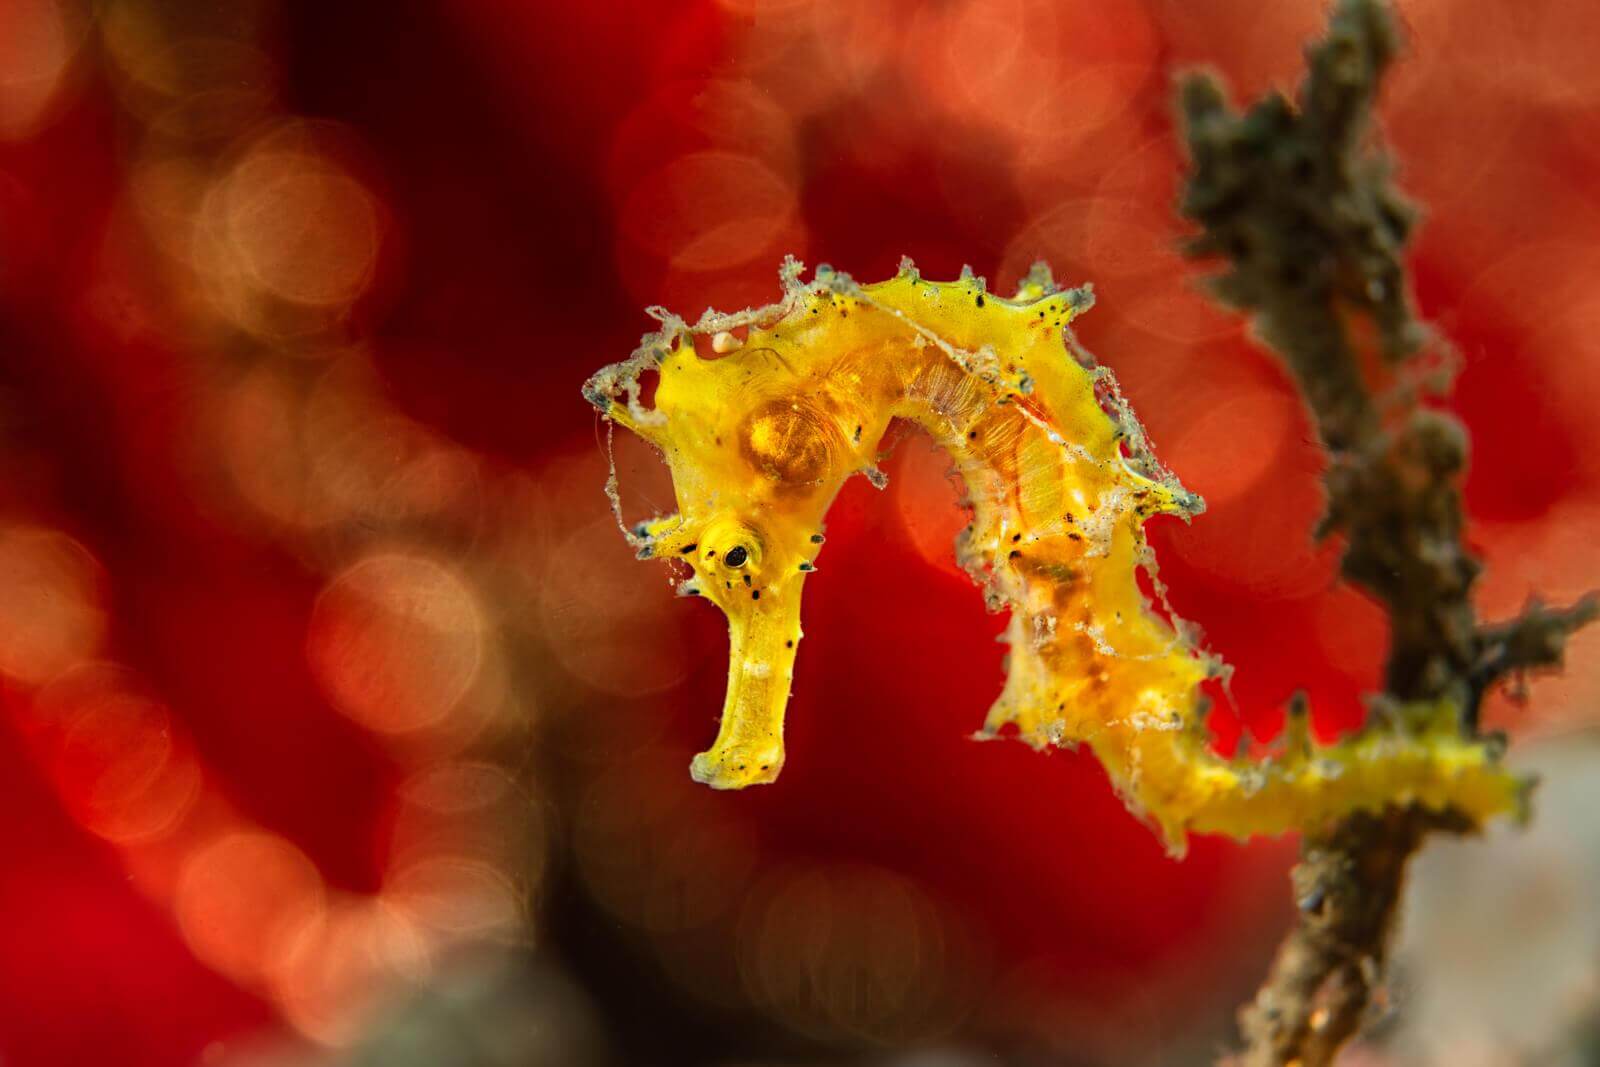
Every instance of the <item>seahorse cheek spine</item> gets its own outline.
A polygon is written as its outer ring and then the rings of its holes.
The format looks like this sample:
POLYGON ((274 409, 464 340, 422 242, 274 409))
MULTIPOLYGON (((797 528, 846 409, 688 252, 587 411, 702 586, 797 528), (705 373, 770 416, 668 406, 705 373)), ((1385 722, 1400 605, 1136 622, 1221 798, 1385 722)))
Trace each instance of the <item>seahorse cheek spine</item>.
POLYGON ((1087 291, 1059 292, 1042 269, 1030 274, 1015 299, 994 297, 970 274, 953 283, 926 283, 908 262, 891 281, 864 287, 825 269, 807 286, 791 260, 780 304, 734 315, 707 314, 694 328, 659 310, 664 329, 646 338, 632 358, 595 374, 584 392, 605 414, 660 446, 673 476, 679 512, 645 524, 631 535, 643 555, 680 560, 693 570, 679 590, 714 601, 730 625, 729 683, 717 739, 690 767, 696 779, 721 789, 773 781, 783 765, 782 728, 800 631, 800 594, 823 543, 823 516, 845 480, 857 472, 875 478, 879 444, 893 417, 916 422, 950 453, 966 485, 974 518, 957 543, 960 558, 995 609, 1010 608, 1008 675, 981 731, 990 736, 1009 726, 1033 746, 1088 743, 1129 806, 1153 819, 1176 852, 1190 829, 1244 836, 1308 827, 1355 808, 1411 803, 1454 808, 1479 821, 1519 805, 1523 788, 1486 745, 1459 737, 1453 707, 1406 709, 1403 729, 1371 729, 1338 745, 1319 748, 1293 739, 1262 764, 1220 759, 1207 744, 1199 684, 1220 665, 1199 650, 1188 626, 1171 624, 1153 609, 1138 585, 1138 571, 1152 564, 1142 525, 1153 514, 1196 515, 1203 505, 1155 463, 1107 371, 1077 361, 1063 345, 1062 327, 1091 302, 1087 291), (639 403, 641 375, 660 373, 653 410, 639 403))

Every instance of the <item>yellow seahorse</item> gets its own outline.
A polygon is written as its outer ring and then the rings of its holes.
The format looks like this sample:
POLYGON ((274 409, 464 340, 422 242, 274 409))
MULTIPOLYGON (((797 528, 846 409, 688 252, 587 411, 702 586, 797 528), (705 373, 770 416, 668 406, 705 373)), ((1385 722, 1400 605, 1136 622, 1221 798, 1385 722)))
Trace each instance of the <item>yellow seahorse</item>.
POLYGON ((950 284, 924 281, 909 260, 885 283, 863 286, 823 266, 809 284, 792 258, 782 268, 783 299, 768 307, 725 316, 708 311, 694 327, 661 309, 650 309, 662 324, 629 359, 591 377, 583 394, 607 416, 658 446, 670 468, 679 510, 626 531, 641 555, 680 561, 693 570, 678 591, 708 598, 725 612, 730 626, 729 680, 718 736, 690 765, 694 779, 723 790, 772 781, 784 766, 783 722, 801 630, 801 593, 822 546, 824 515, 846 479, 856 472, 878 479, 879 443, 895 417, 917 423, 952 457, 970 500, 973 520, 957 540, 957 554, 995 609, 1010 609, 1007 680, 982 729, 992 735, 1009 723, 1033 746, 1088 743, 1128 805, 1156 822, 1173 852, 1182 852, 1188 830, 1245 836, 1311 828, 1351 810, 1412 803, 1456 811, 1476 822, 1520 807, 1525 785, 1501 766, 1494 746, 1461 735, 1454 706, 1400 707, 1353 737, 1325 748, 1308 743, 1303 716, 1291 717, 1290 740, 1264 762, 1223 759, 1208 746, 1200 684, 1221 665, 1198 649, 1190 629, 1157 613, 1138 586, 1138 571, 1153 566, 1142 523, 1157 513, 1193 517, 1204 505, 1155 462, 1111 375, 1067 342, 1066 323, 1093 303, 1090 289, 1059 291, 1040 263, 1012 299, 996 297, 969 271, 950 284), (658 372, 652 407, 643 402, 641 375, 658 372))

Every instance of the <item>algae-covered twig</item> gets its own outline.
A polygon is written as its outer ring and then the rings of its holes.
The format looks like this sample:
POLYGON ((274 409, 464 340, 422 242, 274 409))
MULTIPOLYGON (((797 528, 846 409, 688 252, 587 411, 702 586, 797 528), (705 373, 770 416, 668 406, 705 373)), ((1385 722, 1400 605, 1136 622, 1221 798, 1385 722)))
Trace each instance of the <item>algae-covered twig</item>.
MULTIPOLYGON (((1386 378, 1396 379, 1436 341, 1413 314, 1401 253, 1415 216, 1391 186, 1389 159, 1372 147, 1370 117, 1379 82, 1399 47, 1393 20, 1381 0, 1342 0, 1325 39, 1308 50, 1309 73, 1294 104, 1276 93, 1236 113, 1213 78, 1195 74, 1182 83, 1181 104, 1193 166, 1181 210, 1204 228, 1190 254, 1229 261, 1215 288, 1222 300, 1252 315, 1260 334, 1294 372, 1328 454, 1328 512, 1319 535, 1344 535, 1343 574, 1387 606, 1393 634, 1380 706, 1442 701, 1460 709, 1460 735, 1476 737, 1479 704, 1488 688, 1511 672, 1559 664, 1566 636, 1597 613, 1593 599, 1558 612, 1535 606, 1511 624, 1480 626, 1469 595, 1480 565, 1464 543, 1459 478, 1467 459, 1466 430, 1453 416, 1412 403, 1392 413, 1379 402, 1386 378)), ((1430 830, 1471 831, 1475 820, 1413 807, 1353 816, 1308 837, 1294 879, 1301 915, 1254 1002, 1240 1014, 1248 1064, 1326 1064, 1364 1019, 1380 981, 1406 862, 1430 830)))

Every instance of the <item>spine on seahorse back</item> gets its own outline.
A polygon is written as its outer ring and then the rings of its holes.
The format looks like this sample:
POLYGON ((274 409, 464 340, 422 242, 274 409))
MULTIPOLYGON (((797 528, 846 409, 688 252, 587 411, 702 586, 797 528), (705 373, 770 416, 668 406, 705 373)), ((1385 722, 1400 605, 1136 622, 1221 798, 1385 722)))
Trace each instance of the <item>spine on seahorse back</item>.
POLYGON ((1291 721, 1290 741, 1270 760, 1254 763, 1219 758, 1207 744, 1200 684, 1219 665, 1149 605, 1137 576, 1150 561, 1142 524, 1154 514, 1195 515, 1202 504, 1156 464, 1110 377, 1064 345, 1063 329, 1090 301, 1087 291, 1057 292, 1045 272, 1031 273, 1014 299, 997 298, 969 274, 953 284, 925 282, 909 264, 892 280, 865 288, 826 270, 806 286, 788 269, 783 303, 737 316, 708 316, 692 329, 673 319, 628 362, 600 372, 585 391, 604 411, 660 444, 672 468, 681 513, 647 526, 641 545, 694 566, 689 591, 710 595, 728 614, 736 653, 719 744, 696 760, 696 777, 724 787, 772 779, 781 765, 781 722, 798 630, 798 590, 815 557, 824 512, 849 474, 875 469, 880 439, 894 416, 919 423, 953 457, 973 511, 957 549, 993 608, 1010 608, 1007 683, 983 725, 987 735, 1011 725, 1034 746, 1088 743, 1127 802, 1157 822, 1175 850, 1189 829, 1244 835, 1310 827, 1353 809, 1411 802, 1458 810, 1476 821, 1516 807, 1521 787, 1485 745, 1460 736, 1453 707, 1412 708, 1337 745, 1300 744, 1304 719, 1291 721), (744 601, 749 575, 725 575, 701 543, 717 523, 737 525, 750 548, 799 572, 763 578, 770 609, 744 601), (650 367, 661 370, 654 412, 637 404, 637 375, 650 367), (708 360, 696 351, 695 334, 715 334, 727 354, 708 360), (747 639, 764 625, 775 637, 765 642, 747 639))

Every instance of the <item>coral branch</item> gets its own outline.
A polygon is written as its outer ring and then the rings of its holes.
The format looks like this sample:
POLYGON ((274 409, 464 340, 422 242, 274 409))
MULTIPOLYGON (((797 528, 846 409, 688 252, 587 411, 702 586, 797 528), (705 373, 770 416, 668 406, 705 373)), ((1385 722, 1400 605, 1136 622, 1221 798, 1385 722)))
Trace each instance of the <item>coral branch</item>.
POLYGON ((1381 815, 1359 814, 1346 820, 1322 840, 1308 843, 1292 877, 1301 919, 1280 948, 1269 977, 1252 1004, 1241 1011, 1240 1026, 1249 1048, 1245 1061, 1247 1066, 1330 1063, 1341 1044, 1360 1026, 1378 989, 1407 861, 1430 828, 1463 833, 1473 826, 1467 819, 1409 808, 1391 809, 1381 815))
MULTIPOLYGON (((1275 93, 1238 115, 1211 77, 1191 76, 1180 93, 1193 167, 1182 210, 1204 228, 1188 249, 1194 257, 1225 256, 1231 267, 1214 282, 1220 299, 1253 315, 1258 329, 1295 375, 1330 457, 1326 480, 1330 503, 1319 536, 1340 532, 1347 538, 1342 573, 1385 604, 1393 635, 1386 673, 1387 694, 1374 707, 1439 700, 1460 709, 1459 735, 1476 738, 1477 709, 1487 688, 1511 670, 1557 663, 1566 635, 1597 614, 1593 600, 1561 613, 1535 608, 1508 626, 1479 630, 1469 594, 1480 565, 1465 546, 1458 479, 1467 459, 1466 430, 1446 413, 1413 407, 1386 419, 1373 377, 1402 370, 1431 340, 1412 312, 1400 255, 1414 215, 1389 184, 1389 160, 1369 147, 1369 115, 1382 75, 1399 48, 1393 22, 1381 0, 1342 0, 1324 40, 1308 51, 1309 72, 1296 106, 1275 93), (1364 359, 1361 326, 1375 339, 1377 359, 1364 359)), ((1326 1064, 1359 1026, 1380 979, 1406 862, 1429 831, 1468 832, 1477 826, 1469 817, 1412 806, 1349 816, 1323 833, 1309 835, 1294 879, 1302 913, 1255 1002, 1240 1015, 1248 1065, 1326 1064)))
POLYGON ((1573 632, 1600 616, 1600 597, 1592 593, 1565 609, 1550 609, 1535 601, 1517 618, 1506 624, 1481 628, 1477 636, 1479 656, 1473 678, 1480 690, 1486 689, 1502 678, 1518 672, 1560 665, 1564 655, 1566 640, 1573 632))

